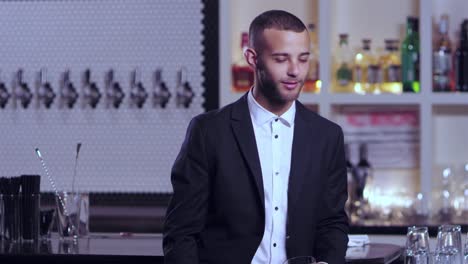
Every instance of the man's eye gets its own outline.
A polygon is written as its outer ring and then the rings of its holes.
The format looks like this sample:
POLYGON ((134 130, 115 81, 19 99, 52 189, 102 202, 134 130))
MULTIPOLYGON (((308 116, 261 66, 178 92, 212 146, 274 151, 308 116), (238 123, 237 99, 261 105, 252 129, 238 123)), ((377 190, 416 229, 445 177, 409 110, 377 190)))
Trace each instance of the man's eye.
POLYGON ((308 62, 309 58, 308 60, 308 57, 303 57, 299 58, 299 61, 302 62, 308 62))
POLYGON ((286 59, 284 58, 275 58, 275 61, 281 63, 286 61, 286 59))

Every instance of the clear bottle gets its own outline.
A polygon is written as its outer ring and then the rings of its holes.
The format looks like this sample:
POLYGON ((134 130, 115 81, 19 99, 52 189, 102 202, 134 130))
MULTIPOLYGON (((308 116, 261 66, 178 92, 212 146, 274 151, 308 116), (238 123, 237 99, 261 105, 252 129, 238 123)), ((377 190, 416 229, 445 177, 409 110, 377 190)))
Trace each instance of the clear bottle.
POLYGON ((368 147, 366 143, 362 143, 359 147, 359 162, 355 168, 355 172, 354 174, 357 185, 357 197, 360 201, 360 210, 363 217, 370 217, 372 214, 372 203, 374 199, 374 193, 373 178, 374 180, 373 170, 368 160, 368 147))
POLYGON ((385 39, 385 52, 380 56, 379 60, 382 70, 382 83, 381 88, 382 92, 387 93, 396 93, 398 94, 402 92, 401 73, 401 58, 398 52, 398 45, 399 41, 395 39, 385 39))
POLYGON ((419 42, 418 26, 419 22, 418 18, 412 17, 408 17, 407 20, 406 36, 402 44, 401 54, 402 68, 402 76, 403 92, 420 92, 420 84, 419 69, 420 65, 419 42))
POLYGON ((353 73, 354 89, 354 93, 364 94, 370 92, 369 88, 368 77, 368 71, 369 67, 372 62, 372 56, 370 48, 371 40, 369 39, 362 39, 362 46, 360 50, 355 54, 354 59, 353 73))
POLYGON ((445 92, 453 90, 453 85, 451 82, 450 78, 452 70, 452 57, 451 42, 448 36, 448 15, 442 15, 438 25, 439 38, 437 43, 433 52, 433 92, 445 92))
POLYGON ((232 66, 232 90, 235 92, 245 92, 249 90, 252 86, 254 82, 254 72, 252 68, 248 65, 243 55, 244 51, 248 48, 249 37, 247 32, 243 32, 241 35, 241 52, 239 57, 232 66))
POLYGON ((381 87, 382 81, 382 69, 378 59, 378 56, 371 50, 369 50, 368 59, 368 63, 366 81, 367 81, 366 86, 366 92, 369 93, 380 94, 382 91, 381 87))
POLYGON ((318 82, 319 82, 319 64, 318 53, 319 55, 318 49, 317 36, 316 31, 315 24, 311 23, 308 26, 310 38, 310 47, 309 66, 309 70, 305 80, 304 88, 304 92, 312 92, 317 93, 320 89, 318 82))
POLYGON ((440 195, 441 207, 437 215, 439 221, 446 222, 451 222, 454 214, 452 206, 453 196, 451 185, 454 177, 452 167, 447 167, 442 170, 442 175, 441 180, 442 186, 440 195))
POLYGON ((456 90, 463 92, 468 92, 468 19, 463 21, 461 25, 460 36, 460 44, 459 48, 455 51, 455 80, 456 90))
POLYGON ((335 76, 334 81, 335 79, 335 88, 337 92, 350 92, 352 87, 352 53, 348 43, 348 34, 340 34, 339 37, 340 38, 338 47, 336 52, 335 63, 335 71, 334 69, 335 76))

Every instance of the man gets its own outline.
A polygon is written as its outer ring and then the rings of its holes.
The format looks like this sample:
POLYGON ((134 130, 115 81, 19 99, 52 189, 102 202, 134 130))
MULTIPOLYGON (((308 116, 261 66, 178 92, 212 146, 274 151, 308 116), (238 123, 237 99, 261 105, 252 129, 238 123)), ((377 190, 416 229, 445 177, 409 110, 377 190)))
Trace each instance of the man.
POLYGON ((342 131, 340 127, 310 111, 297 101, 308 69, 309 49, 309 37, 306 27, 297 17, 284 11, 273 10, 261 14, 252 21, 249 31, 249 46, 244 55, 249 64, 255 71, 255 83, 251 90, 238 101, 223 108, 197 116, 190 123, 185 140, 173 167, 171 176, 174 193, 167 211, 163 242, 166 264, 212 263, 229 264, 263 263, 281 264, 288 258, 307 255, 331 264, 344 263, 347 240, 348 224, 344 206, 347 196, 347 185, 342 131))

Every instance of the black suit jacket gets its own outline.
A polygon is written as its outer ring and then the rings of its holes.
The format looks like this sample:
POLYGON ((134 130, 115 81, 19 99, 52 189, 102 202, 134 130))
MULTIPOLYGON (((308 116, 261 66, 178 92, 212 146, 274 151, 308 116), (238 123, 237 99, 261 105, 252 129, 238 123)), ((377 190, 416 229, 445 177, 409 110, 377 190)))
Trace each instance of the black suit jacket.
MULTIPOLYGON (((163 247, 166 264, 208 263, 213 264, 250 264, 262 238, 265 224, 264 194, 261 170, 253 128, 248 108, 247 94, 236 102, 218 110, 205 113, 196 117, 191 121, 184 141, 171 173, 171 178, 174 192, 167 211, 164 227, 163 247)), ((347 184, 342 130, 339 126, 310 111, 297 101, 288 193, 288 206, 286 248, 288 258, 296 256, 311 255, 318 260, 333 264, 343 263, 347 246, 348 220, 344 210, 344 205, 347 198, 347 184)))

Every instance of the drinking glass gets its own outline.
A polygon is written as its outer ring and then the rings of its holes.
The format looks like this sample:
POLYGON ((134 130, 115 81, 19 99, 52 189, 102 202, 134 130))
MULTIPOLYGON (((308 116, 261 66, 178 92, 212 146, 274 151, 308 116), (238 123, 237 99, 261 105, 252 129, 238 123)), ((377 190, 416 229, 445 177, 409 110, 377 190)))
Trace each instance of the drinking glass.
POLYGON ((460 225, 443 225, 438 227, 438 231, 436 249, 435 251, 436 255, 446 255, 450 258, 454 258, 450 261, 455 264, 462 264, 462 250, 461 233, 461 229, 460 225))
POLYGON ((424 226, 425 227, 419 226, 412 226, 408 227, 406 244, 405 259, 405 263, 410 264, 425 264, 429 263, 430 255, 428 228, 424 226))
POLYGON ((79 235, 79 222, 81 203, 81 198, 80 194, 74 193, 64 192, 60 192, 56 197, 57 216, 58 224, 58 231, 61 239, 77 239, 79 235))
POLYGON ((464 251, 464 264, 468 264, 468 233, 467 231, 467 235, 465 240, 464 251))

